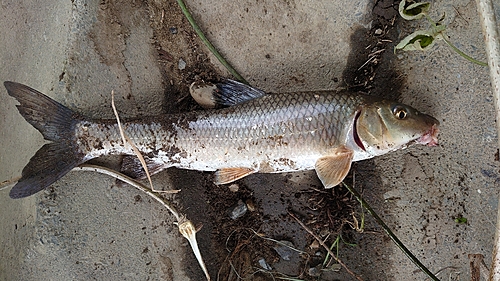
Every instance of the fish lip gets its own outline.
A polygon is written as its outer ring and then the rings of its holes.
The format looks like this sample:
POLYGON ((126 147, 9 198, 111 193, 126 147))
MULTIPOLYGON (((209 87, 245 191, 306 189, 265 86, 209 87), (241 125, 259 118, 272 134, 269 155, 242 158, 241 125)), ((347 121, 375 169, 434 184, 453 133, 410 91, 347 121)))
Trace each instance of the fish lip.
POLYGON ((431 147, 438 146, 438 139, 437 137, 439 133, 439 129, 437 128, 438 124, 439 123, 435 123, 429 130, 416 140, 416 144, 417 143, 429 146, 431 147))

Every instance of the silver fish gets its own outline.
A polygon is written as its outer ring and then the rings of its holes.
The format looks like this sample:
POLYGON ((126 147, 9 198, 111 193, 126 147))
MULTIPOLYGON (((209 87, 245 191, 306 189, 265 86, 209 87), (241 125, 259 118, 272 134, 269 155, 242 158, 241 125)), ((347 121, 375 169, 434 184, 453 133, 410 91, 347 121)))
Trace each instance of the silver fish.
MULTIPOLYGON (((439 121, 406 105, 369 96, 344 92, 338 93, 329 91, 277 94, 267 94, 257 89, 231 80, 216 84, 213 96, 217 104, 227 108, 163 115, 140 119, 125 120, 122 125, 126 134, 144 156, 152 173, 171 167, 203 171, 216 171, 216 184, 226 184, 257 172, 266 173, 290 172, 315 169, 319 178, 327 189, 340 183, 348 173, 352 162, 367 159, 417 143, 432 146, 436 146, 439 121)), ((31 159, 22 172, 22 177, 9 193, 12 198, 22 198, 33 194, 49 186, 79 164, 100 156, 114 154, 134 155, 132 148, 122 142, 116 120, 93 120, 78 114, 28 86, 13 82, 5 82, 8 93, 19 101, 18 110, 25 119, 43 134, 44 138, 52 142, 44 145, 31 159)), ((142 176, 136 160, 131 155, 124 168, 137 177, 142 176)))

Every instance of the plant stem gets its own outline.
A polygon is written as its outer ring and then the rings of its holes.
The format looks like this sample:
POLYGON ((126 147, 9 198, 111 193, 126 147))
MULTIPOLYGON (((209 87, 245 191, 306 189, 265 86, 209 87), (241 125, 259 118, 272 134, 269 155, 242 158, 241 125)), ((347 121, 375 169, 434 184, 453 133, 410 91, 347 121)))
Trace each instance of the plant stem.
POLYGON ((356 198, 361 204, 375 219, 380 226, 381 226, 391 239, 414 264, 430 278, 435 281, 439 281, 439 279, 422 264, 404 245, 395 235, 371 207, 361 196, 356 190, 344 183, 342 183, 356 198))
POLYGON ((177 0, 177 1, 183 13, 195 31, 202 41, 208 48, 216 57, 219 61, 236 79, 245 84, 249 85, 249 83, 232 67, 216 49, 206 37, 200 27, 198 26, 193 17, 187 8, 183 0, 177 0))
POLYGON ((463 52, 455 46, 445 37, 448 37, 444 34, 442 34, 442 37, 446 44, 449 46, 456 52, 461 56, 471 62, 482 66, 488 66, 488 64, 484 62, 477 60, 471 57, 463 52))
POLYGON ((290 216, 296 220, 304 229, 305 230, 315 238, 321 246, 323 246, 325 250, 329 253, 332 258, 343 267, 344 267, 349 274, 354 277, 359 281, 364 281, 361 277, 357 275, 353 272, 336 256, 335 255, 325 242, 310 229, 298 218, 292 213, 288 212, 290 216))
MULTIPOLYGON (((475 59, 466 54, 459 49, 455 46, 447 39, 447 35, 443 33, 445 28, 444 26, 442 30, 437 33, 442 35, 441 36, 441 37, 449 47, 450 47, 461 56, 471 62, 482 66, 488 66, 488 64, 484 62, 475 59)), ((428 21, 432 25, 433 29, 437 31, 438 27, 437 23, 435 22, 426 14, 425 16, 428 21)))

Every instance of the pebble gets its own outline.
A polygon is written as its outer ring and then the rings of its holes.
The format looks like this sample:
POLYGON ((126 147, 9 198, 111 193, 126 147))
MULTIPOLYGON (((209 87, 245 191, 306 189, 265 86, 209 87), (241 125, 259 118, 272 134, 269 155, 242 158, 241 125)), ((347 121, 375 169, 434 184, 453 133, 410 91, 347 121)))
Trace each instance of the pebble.
POLYGON ((262 258, 258 260, 259 265, 264 269, 267 270, 272 270, 271 266, 266 262, 264 258, 262 258))
POLYGON ((234 220, 235 220, 243 216, 248 210, 248 208, 246 204, 241 200, 239 200, 236 206, 232 208, 231 212, 230 213, 230 217, 234 220))
POLYGON ((319 277, 321 274, 321 270, 315 267, 310 267, 308 271, 308 275, 314 277, 319 277))
POLYGON ((180 70, 184 70, 186 67, 186 62, 181 58, 180 57, 178 64, 179 71, 180 70))
POLYGON ((253 199, 247 199, 245 202, 249 211, 252 212, 254 212, 256 210, 255 201, 254 203, 253 199))
POLYGON ((314 240, 309 246, 310 249, 319 249, 320 245, 318 241, 316 240, 314 240))
POLYGON ((236 184, 232 184, 228 187, 231 192, 237 192, 239 190, 239 186, 236 184))
POLYGON ((290 248, 294 248, 294 246, 292 242, 284 240, 281 240, 280 243, 275 246, 274 249, 283 260, 289 261, 291 258, 291 256, 296 252, 290 248))

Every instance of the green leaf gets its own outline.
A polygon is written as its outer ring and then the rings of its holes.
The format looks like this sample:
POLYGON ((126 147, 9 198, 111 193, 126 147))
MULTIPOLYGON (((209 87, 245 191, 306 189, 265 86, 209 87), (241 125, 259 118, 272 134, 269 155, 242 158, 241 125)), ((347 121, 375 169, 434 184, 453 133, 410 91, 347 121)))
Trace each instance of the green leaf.
POLYGON ((408 4, 406 0, 402 0, 399 5, 399 13, 404 19, 408 20, 419 19, 426 15, 430 7, 430 2, 412 3, 414 1, 408 1, 409 2, 408 4))
POLYGON ((414 32, 406 37, 395 47, 395 51, 400 49, 404 51, 408 51, 419 50, 423 51, 427 50, 433 46, 435 39, 440 38, 440 34, 436 34, 430 30, 420 30, 415 32, 414 32))
POLYGON ((463 217, 458 217, 454 219, 455 222, 459 224, 466 224, 467 222, 467 218, 463 217))

